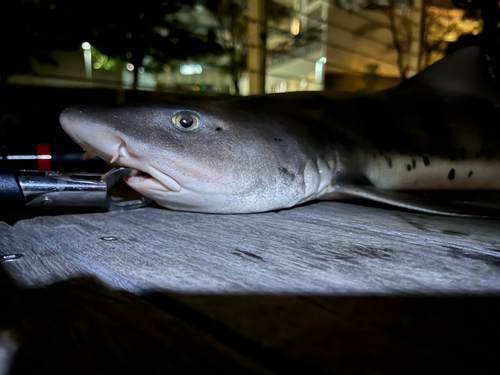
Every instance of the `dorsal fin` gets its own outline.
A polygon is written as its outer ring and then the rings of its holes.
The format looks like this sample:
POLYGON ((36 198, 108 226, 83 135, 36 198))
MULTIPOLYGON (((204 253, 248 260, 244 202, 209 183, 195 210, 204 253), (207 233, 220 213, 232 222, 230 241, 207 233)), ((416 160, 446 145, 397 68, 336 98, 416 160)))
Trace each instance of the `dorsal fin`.
POLYGON ((452 102, 470 99, 480 100, 489 104, 500 107, 500 96, 496 89, 488 71, 489 66, 486 55, 481 47, 477 46, 466 47, 454 52, 405 82, 398 86, 396 90, 415 91, 425 94, 430 94, 446 102, 452 102))

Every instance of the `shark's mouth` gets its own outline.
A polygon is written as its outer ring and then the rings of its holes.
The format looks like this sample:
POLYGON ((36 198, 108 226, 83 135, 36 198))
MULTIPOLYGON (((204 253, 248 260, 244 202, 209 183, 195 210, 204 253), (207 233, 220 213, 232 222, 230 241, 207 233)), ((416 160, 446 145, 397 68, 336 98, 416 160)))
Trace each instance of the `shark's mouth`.
POLYGON ((110 156, 108 152, 100 152, 96 147, 88 146, 86 147, 89 153, 98 155, 105 160, 109 160, 110 165, 131 168, 138 171, 127 177, 124 177, 124 181, 135 190, 146 195, 147 191, 178 192, 181 190, 181 186, 176 180, 166 173, 152 166, 145 164, 129 153, 123 140, 113 148, 110 156))
POLYGON ((125 163, 121 166, 133 168, 137 171, 130 176, 124 177, 125 182, 131 187, 136 190, 143 192, 150 190, 168 192, 178 192, 182 189, 177 181, 165 173, 153 167, 149 166, 146 167, 147 172, 142 169, 137 168, 135 165, 125 165, 129 163, 125 163))
POLYGON ((168 174, 140 160, 140 157, 130 153, 125 142, 123 140, 113 148, 110 163, 112 165, 117 165, 130 168, 137 170, 137 173, 123 179, 133 189, 145 195, 149 192, 153 191, 158 192, 179 192, 181 188, 178 182, 168 174))
POLYGON ((129 176, 124 176, 123 178, 127 183, 130 181, 142 181, 153 178, 152 176, 145 172, 135 169, 133 173, 129 176))

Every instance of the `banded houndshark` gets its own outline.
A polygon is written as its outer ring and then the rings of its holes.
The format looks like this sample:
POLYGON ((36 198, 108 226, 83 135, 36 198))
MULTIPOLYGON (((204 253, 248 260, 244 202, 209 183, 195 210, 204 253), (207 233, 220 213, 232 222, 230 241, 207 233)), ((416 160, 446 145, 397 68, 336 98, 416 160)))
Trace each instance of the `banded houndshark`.
POLYGON ((329 200, 349 198, 362 198, 417 211, 454 216, 500 216, 500 209, 429 199, 411 192, 441 190, 500 190, 500 98, 488 73, 486 56, 479 47, 468 47, 453 53, 395 88, 373 93, 301 92, 242 97, 220 100, 126 106, 76 106, 65 109, 60 116, 61 125, 68 135, 88 152, 99 156, 111 164, 133 168, 144 173, 126 178, 127 185, 168 209, 213 213, 253 213, 287 208, 313 200, 329 200))

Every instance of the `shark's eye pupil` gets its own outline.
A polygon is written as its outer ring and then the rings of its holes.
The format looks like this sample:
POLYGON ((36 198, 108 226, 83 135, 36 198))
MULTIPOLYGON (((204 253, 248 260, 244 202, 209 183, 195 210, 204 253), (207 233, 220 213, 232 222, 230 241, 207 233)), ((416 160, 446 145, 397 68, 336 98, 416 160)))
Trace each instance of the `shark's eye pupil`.
POLYGON ((183 127, 186 128, 188 128, 192 126, 194 122, 193 118, 186 116, 184 117, 183 117, 179 120, 179 124, 183 127))

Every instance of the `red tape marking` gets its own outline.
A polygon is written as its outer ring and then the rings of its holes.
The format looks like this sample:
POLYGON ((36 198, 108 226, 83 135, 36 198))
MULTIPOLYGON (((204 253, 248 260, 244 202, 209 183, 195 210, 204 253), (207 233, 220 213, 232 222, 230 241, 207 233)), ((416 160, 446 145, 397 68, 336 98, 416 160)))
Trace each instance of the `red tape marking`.
POLYGON ((47 143, 41 143, 37 144, 37 162, 38 170, 46 171, 50 171, 52 170, 51 163, 50 145, 47 143), (46 159, 44 158, 40 158, 40 156, 48 157, 46 159))

